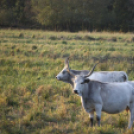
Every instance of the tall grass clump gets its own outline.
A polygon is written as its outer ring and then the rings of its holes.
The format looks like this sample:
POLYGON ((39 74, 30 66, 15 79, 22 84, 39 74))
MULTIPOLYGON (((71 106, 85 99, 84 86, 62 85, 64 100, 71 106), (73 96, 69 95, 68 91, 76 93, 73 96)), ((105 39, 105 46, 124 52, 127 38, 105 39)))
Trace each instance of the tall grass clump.
POLYGON ((24 34, 23 33, 19 33, 18 37, 20 38, 24 38, 24 34))

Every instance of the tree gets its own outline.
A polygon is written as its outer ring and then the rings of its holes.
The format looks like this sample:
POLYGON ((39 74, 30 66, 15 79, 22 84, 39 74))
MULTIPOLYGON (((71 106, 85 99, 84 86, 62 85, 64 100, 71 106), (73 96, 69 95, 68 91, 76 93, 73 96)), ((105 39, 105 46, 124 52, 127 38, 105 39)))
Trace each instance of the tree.
POLYGON ((129 28, 129 26, 132 22, 133 24, 134 16, 134 7, 133 9, 134 5, 134 2, 131 0, 126 1, 124 0, 116 0, 113 5, 114 6, 114 10, 116 17, 116 22, 115 24, 117 28, 118 26, 121 31, 127 31, 129 28))

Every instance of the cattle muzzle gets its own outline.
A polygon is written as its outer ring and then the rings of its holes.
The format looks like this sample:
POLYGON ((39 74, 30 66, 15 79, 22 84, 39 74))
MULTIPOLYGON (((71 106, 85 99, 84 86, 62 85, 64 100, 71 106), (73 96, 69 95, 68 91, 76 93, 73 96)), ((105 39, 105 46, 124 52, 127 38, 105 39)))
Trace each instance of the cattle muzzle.
POLYGON ((73 93, 78 94, 78 91, 76 90, 73 91, 75 92, 73 93))
POLYGON ((59 80, 60 80, 60 78, 56 76, 56 79, 59 80))

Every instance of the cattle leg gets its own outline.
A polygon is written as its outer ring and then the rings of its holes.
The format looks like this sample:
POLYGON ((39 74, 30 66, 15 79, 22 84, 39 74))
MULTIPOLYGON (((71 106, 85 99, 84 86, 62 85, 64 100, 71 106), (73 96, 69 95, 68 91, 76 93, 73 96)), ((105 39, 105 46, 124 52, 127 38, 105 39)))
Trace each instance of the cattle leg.
POLYGON ((94 115, 94 111, 93 111, 89 113, 90 122, 90 126, 93 127, 94 115))
POLYGON ((102 105, 98 104, 95 106, 96 115, 97 125, 100 126, 101 115, 102 105))
POLYGON ((97 125, 100 126, 100 122, 101 116, 100 118, 97 114, 96 117, 97 125))
POLYGON ((132 127, 134 119, 134 105, 133 102, 130 106, 130 115, 129 119, 130 117, 129 122, 128 129, 130 129, 132 127))

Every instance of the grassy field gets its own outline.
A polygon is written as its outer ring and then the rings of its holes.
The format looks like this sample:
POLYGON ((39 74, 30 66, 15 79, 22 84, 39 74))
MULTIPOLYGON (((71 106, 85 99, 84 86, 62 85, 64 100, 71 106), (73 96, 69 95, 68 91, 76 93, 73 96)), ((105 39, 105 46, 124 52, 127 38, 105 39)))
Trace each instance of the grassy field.
POLYGON ((133 132, 127 130, 128 116, 127 112, 125 111, 120 114, 112 115, 102 113, 101 126, 100 128, 97 127, 89 128, 89 119, 88 115, 82 107, 81 104, 80 97, 74 94, 70 85, 56 80, 55 76, 61 71, 64 66, 64 59, 70 55, 70 67, 77 70, 90 69, 96 62, 100 61, 101 63, 96 67, 96 71, 103 70, 122 70, 127 72, 130 80, 134 80, 134 34, 130 33, 122 34, 124 33, 113 33, 103 32, 99 33, 95 32, 90 33, 86 32, 71 33, 67 32, 49 32, 29 30, 12 30, 9 29, 5 30, 0 30, 0 133, 5 134, 80 134, 84 133, 97 134, 132 134, 133 132))

